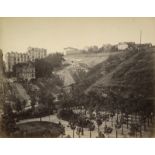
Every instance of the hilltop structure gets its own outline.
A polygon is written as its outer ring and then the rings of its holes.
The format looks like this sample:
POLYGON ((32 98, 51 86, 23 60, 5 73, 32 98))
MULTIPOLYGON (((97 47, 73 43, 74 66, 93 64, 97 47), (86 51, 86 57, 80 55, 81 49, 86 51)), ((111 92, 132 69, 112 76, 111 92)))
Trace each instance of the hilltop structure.
POLYGON ((68 48, 64 48, 64 55, 72 55, 81 53, 82 51, 76 48, 70 47, 66 47, 68 48))

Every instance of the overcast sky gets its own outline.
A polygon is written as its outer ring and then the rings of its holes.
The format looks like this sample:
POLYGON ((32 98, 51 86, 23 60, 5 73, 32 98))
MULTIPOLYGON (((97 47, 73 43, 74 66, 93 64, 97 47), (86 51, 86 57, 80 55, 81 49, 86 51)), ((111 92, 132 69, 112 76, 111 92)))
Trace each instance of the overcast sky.
POLYGON ((133 41, 139 43, 140 30, 142 30, 142 43, 146 42, 150 42, 155 44, 155 18, 0 18, 0 47, 4 53, 11 51, 26 52, 27 48, 30 46, 36 47, 47 48, 48 53, 58 51, 63 51, 63 47, 64 48, 69 46, 77 48, 83 48, 87 46, 96 45, 100 46, 107 43, 115 44, 119 42, 128 41, 133 41))

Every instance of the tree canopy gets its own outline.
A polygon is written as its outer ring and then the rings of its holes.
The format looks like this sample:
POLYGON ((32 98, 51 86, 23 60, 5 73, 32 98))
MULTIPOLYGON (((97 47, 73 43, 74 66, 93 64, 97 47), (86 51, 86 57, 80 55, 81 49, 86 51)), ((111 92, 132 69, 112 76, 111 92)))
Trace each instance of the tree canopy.
POLYGON ((42 59, 39 59, 35 61, 36 74, 36 78, 46 77, 50 77, 52 75, 53 69, 60 67, 61 67, 62 63, 64 59, 62 54, 60 53, 56 53, 52 54, 49 54, 46 58, 42 59))

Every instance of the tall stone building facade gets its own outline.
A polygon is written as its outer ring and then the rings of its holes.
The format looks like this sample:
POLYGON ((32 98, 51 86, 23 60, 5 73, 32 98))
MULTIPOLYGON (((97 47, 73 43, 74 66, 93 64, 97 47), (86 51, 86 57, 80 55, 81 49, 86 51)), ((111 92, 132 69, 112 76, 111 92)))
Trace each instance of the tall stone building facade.
POLYGON ((3 56, 2 50, 0 48, 0 108, 3 102, 4 96, 4 77, 3 72, 4 70, 2 69, 4 69, 3 56))
POLYGON ((1 48, 0 50, 0 76, 2 76, 3 72, 3 54, 1 48))
POLYGON ((8 52, 6 55, 6 72, 12 72, 13 70, 13 66, 16 64, 21 63, 25 63, 31 61, 35 61, 37 59, 41 59, 46 57, 47 55, 47 50, 42 48, 37 48, 29 47, 27 52, 25 53, 12 52, 8 52))
POLYGON ((9 52, 8 54, 7 52, 6 59, 6 71, 8 72, 12 72, 13 71, 13 67, 15 64, 28 62, 29 61, 29 57, 27 53, 21 53, 13 52, 9 52))
POLYGON ((34 63, 30 62, 26 63, 22 63, 15 65, 15 70, 17 79, 20 80, 25 80, 30 81, 31 79, 35 79, 35 67, 34 63))
POLYGON ((47 50, 43 48, 37 48, 29 47, 28 49, 28 53, 30 61, 35 61, 35 59, 41 59, 46 57, 47 55, 47 50))

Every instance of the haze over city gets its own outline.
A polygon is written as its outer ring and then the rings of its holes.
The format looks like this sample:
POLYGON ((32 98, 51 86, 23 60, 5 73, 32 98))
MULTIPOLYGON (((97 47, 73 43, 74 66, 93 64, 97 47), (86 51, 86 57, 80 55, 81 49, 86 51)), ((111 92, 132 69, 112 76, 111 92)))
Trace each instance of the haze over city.
POLYGON ((139 44, 139 35, 142 30, 142 42, 150 42, 155 45, 155 36, 154 38, 155 30, 155 18, 0 18, 0 46, 4 54, 7 52, 14 51, 21 52, 25 52, 29 46, 35 47, 46 48, 49 53, 58 51, 62 52, 65 47, 85 48, 87 46, 95 45, 100 46, 107 43, 116 44, 119 42, 129 41, 133 41, 139 44))

